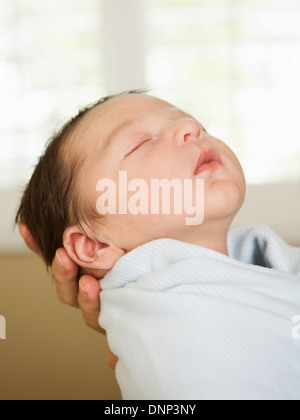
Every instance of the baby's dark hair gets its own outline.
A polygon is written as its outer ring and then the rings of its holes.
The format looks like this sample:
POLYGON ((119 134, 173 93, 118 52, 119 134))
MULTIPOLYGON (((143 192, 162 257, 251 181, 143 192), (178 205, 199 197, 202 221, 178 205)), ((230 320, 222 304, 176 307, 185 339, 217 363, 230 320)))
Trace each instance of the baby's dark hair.
POLYGON ((68 227, 74 224, 80 224, 80 221, 97 217, 96 211, 89 208, 76 189, 78 177, 81 168, 86 158, 74 146, 75 131, 86 114, 96 107, 112 99, 125 94, 136 94, 146 92, 135 90, 105 97, 79 111, 77 115, 65 124, 61 130, 50 139, 43 154, 38 161, 32 176, 23 194, 15 220, 16 224, 25 223, 39 247, 47 266, 51 265, 55 256, 56 250, 63 246, 63 234, 68 227))

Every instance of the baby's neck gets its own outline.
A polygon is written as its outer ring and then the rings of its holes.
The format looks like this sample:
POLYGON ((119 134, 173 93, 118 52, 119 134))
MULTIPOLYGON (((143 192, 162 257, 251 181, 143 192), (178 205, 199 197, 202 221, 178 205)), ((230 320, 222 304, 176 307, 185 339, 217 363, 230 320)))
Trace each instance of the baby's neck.
POLYGON ((214 239, 216 238, 210 238, 206 239, 198 238, 194 240, 190 240, 186 242, 203 247, 204 248, 210 249, 219 253, 223 254, 227 256, 229 255, 228 251, 227 236, 222 235, 224 236, 214 239))
POLYGON ((206 245, 206 248, 211 249, 215 251, 225 255, 227 256, 230 254, 228 253, 227 238, 226 241, 224 243, 220 243, 215 245, 211 247, 207 247, 206 245))
POLYGON ((214 222, 210 223, 207 223, 205 227, 203 226, 199 226, 199 230, 194 229, 189 232, 182 237, 174 237, 174 239, 200 246, 204 248, 210 249, 227 256, 229 255, 228 250, 228 235, 230 223, 223 223, 217 224, 214 222))

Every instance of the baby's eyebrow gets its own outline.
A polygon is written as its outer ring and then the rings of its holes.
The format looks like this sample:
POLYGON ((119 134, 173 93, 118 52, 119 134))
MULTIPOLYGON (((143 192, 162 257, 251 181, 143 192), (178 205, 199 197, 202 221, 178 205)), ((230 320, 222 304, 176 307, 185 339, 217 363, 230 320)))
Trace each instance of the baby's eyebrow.
POLYGON ((133 126, 137 123, 137 120, 130 119, 123 122, 112 131, 108 137, 104 145, 103 150, 104 151, 106 151, 117 137, 122 131, 133 126))

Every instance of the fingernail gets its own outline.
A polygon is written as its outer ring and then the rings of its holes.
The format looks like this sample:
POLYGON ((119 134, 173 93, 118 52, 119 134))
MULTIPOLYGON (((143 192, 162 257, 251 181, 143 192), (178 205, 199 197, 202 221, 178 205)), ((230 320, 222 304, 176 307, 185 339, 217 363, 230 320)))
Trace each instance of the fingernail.
POLYGON ((65 269, 60 257, 58 252, 56 252, 56 261, 55 259, 56 266, 58 269, 58 270, 62 272, 66 270, 65 269))
POLYGON ((85 299, 87 299, 88 296, 84 288, 80 282, 79 284, 79 292, 81 296, 85 299))

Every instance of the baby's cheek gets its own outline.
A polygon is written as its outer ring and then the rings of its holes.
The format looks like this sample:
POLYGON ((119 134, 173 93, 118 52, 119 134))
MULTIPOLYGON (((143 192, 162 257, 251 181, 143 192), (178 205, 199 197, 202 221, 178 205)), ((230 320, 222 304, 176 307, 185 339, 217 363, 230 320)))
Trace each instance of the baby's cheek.
POLYGON ((233 152, 229 146, 224 142, 216 138, 213 138, 215 144, 219 151, 222 151, 228 155, 233 155, 235 156, 233 152))

